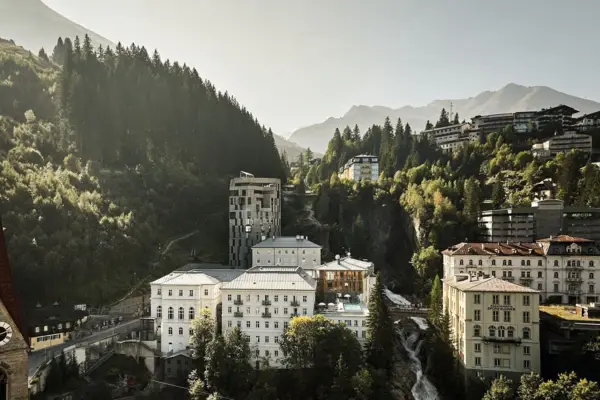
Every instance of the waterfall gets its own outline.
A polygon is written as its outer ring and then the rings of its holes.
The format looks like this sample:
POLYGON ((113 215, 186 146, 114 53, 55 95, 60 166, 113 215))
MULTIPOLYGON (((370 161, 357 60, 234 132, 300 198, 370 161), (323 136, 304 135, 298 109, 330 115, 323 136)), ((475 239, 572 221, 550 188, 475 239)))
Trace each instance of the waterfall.
POLYGON ((419 339, 419 332, 413 332, 407 335, 405 333, 403 329, 399 329, 399 335, 401 342, 409 357, 411 364, 411 369, 416 375, 416 381, 411 390, 412 395, 415 400, 439 400, 438 392, 432 383, 426 377, 423 372, 421 361, 418 357, 423 341, 419 339))

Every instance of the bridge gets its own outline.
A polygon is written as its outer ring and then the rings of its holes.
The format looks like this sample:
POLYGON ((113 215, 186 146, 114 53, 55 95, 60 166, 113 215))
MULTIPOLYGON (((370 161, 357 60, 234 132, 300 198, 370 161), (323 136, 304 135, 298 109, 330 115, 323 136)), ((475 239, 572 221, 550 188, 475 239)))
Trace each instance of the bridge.
POLYGON ((410 317, 417 317, 428 318, 430 312, 430 308, 405 307, 399 306, 392 306, 388 308, 391 316, 394 319, 398 319, 410 317))

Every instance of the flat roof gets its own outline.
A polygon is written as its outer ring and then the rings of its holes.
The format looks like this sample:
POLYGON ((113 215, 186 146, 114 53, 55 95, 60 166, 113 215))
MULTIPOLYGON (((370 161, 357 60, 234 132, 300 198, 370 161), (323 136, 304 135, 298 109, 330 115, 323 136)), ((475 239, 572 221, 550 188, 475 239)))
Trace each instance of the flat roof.
POLYGON ((231 281, 243 274, 246 271, 239 269, 193 269, 191 270, 181 271, 177 270, 150 283, 151 284, 171 285, 175 286, 180 285, 211 285, 231 281))
POLYGON ((321 246, 310 241, 305 237, 302 239, 298 238, 295 236, 290 236, 288 237, 272 237, 268 238, 253 246, 252 248, 317 248, 321 249, 321 246))
POLYGON ((316 281, 312 278, 300 267, 254 267, 247 270, 241 275, 232 281, 222 285, 221 290, 287 290, 314 291, 317 285, 316 281))

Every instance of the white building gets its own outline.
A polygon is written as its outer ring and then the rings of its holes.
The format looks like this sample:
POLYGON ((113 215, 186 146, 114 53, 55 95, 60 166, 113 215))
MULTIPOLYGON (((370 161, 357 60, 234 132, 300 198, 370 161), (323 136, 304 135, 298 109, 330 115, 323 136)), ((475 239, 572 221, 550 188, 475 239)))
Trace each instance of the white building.
POLYGON ((229 188, 229 265, 245 269, 251 266, 251 249, 253 245, 261 241, 263 237, 280 236, 281 226, 281 183, 279 179, 255 177, 251 174, 242 172, 240 177, 231 180, 229 188))
POLYGON ((541 143, 534 144, 532 147, 532 152, 535 157, 546 158, 557 156, 555 155, 559 153, 567 153, 572 150, 577 150, 588 154, 592 152, 592 137, 587 134, 580 134, 573 131, 569 131, 561 135, 557 135, 541 143))
POLYGON ((315 303, 315 292, 317 284, 305 271, 298 267, 253 267, 237 278, 221 286, 223 332, 236 326, 250 337, 250 343, 254 353, 254 360, 257 367, 264 358, 269 358, 269 364, 274 367, 280 367, 283 355, 279 346, 279 341, 287 328, 291 318, 298 315, 313 315, 315 303))
POLYGON ((379 167, 378 158, 373 155, 366 155, 362 154, 351 158, 340 171, 340 178, 357 181, 366 180, 377 181, 379 176, 379 167))
POLYGON ((306 268, 315 268, 321 264, 321 246, 309 241, 307 237, 299 235, 294 237, 270 237, 257 244, 252 247, 252 266, 296 266, 306 268))
POLYGON ((217 306, 221 299, 220 289, 223 283, 231 281, 242 274, 243 270, 235 270, 216 264, 192 264, 180 269, 150 283, 151 291, 151 316, 156 319, 156 328, 159 332, 160 342, 159 348, 164 355, 175 353, 186 349, 189 345, 191 322, 203 309, 209 309, 214 319, 217 315, 217 306), (216 268, 221 267, 220 269, 204 269, 200 267, 216 268))
POLYGON ((455 275, 466 274, 473 276, 488 275, 538 290, 542 300, 567 304, 598 302, 596 289, 600 284, 600 271, 595 270, 600 266, 600 248, 595 241, 564 235, 560 235, 534 242, 494 243, 460 243, 443 251, 444 278, 448 279, 455 275))
POLYGON ((574 127, 577 131, 582 132, 598 129, 600 128, 600 110, 592 113, 586 114, 576 119, 576 123, 574 127))
POLYGON ((501 374, 517 382, 522 374, 540 371, 539 312, 539 297, 537 291, 493 277, 475 277, 463 274, 445 278, 443 285, 443 297, 444 309, 449 312, 454 344, 465 373, 465 378, 495 378, 501 374))
POLYGON ((463 145, 470 142, 476 143, 479 142, 479 130, 472 130, 471 124, 467 123, 461 123, 439 128, 434 128, 422 131, 420 136, 426 136, 443 150, 450 152, 463 145))
POLYGON ((358 303, 352 303, 344 301, 341 301, 318 309, 317 313, 320 314, 336 323, 344 323, 355 335, 361 345, 365 343, 367 332, 367 320, 369 315, 368 306, 367 304, 362 302, 358 303))

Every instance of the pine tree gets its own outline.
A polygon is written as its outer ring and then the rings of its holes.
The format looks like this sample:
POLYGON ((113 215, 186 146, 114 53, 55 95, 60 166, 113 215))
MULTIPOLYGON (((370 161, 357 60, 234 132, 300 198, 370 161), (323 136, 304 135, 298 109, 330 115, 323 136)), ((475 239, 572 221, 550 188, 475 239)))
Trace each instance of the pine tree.
POLYGON ((430 311, 430 317, 431 321, 435 322, 440 320, 442 313, 442 290, 441 281, 438 274, 435 276, 430 294, 430 305, 429 303, 430 311))
POLYGON ((380 274, 377 273, 375 285, 372 289, 369 301, 369 315, 367 321, 367 338, 365 344, 365 348, 367 356, 367 362, 375 369, 385 370, 387 374, 391 373, 391 368, 393 361, 393 339, 394 335, 393 328, 389 313, 388 308, 383 299, 384 293, 384 288, 382 283, 380 274))
POLYGON ((434 128, 433 124, 428 120, 427 120, 425 128, 425 130, 430 130, 434 128))
POLYGON ((64 64, 65 50, 65 45, 61 37, 59 37, 55 46, 52 53, 52 60, 56 63, 60 65, 64 64))
POLYGON ((465 181, 464 188, 464 208, 463 212, 465 216, 472 221, 476 221, 478 216, 480 201, 480 192, 479 183, 476 178, 471 176, 465 181))
POLYGON ((455 125, 460 124, 459 115, 457 112, 454 117, 453 124, 455 125))
POLYGON ((491 200, 493 208, 497 208, 501 207, 504 202, 505 198, 503 184, 501 175, 500 174, 496 177, 496 181, 493 183, 491 200))
POLYGON ((447 112, 444 107, 441 112, 440 117, 435 126, 435 128, 440 128, 445 127, 450 125, 449 117, 447 112))
POLYGON ((38 55, 38 57, 43 60, 45 61, 49 61, 48 55, 46 53, 43 47, 39 50, 38 55))

